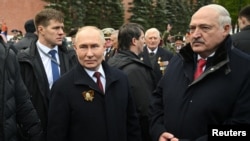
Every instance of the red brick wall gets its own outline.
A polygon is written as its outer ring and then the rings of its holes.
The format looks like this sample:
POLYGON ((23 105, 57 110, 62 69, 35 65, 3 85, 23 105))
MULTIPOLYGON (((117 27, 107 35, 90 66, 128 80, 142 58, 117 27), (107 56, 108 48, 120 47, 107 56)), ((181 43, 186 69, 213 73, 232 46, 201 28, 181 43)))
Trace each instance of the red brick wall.
MULTIPOLYGON (((11 34, 10 30, 15 29, 21 30, 24 34, 25 33, 24 26, 25 21, 34 17, 39 11, 43 9, 46 4, 44 1, 40 0, 0 0, 0 23, 1 23, 3 19, 6 23, 8 27, 8 34, 12 35, 11 34)), ((130 18, 130 14, 126 12, 128 9, 128 2, 132 2, 134 0, 122 0, 124 4, 125 10, 125 21, 126 23, 129 16, 130 18)))
POLYGON ((46 3, 41 0, 0 0, 1 1, 0 6, 0 23, 1 23, 3 19, 6 23, 8 27, 8 34, 12 34, 11 33, 10 31, 13 29, 18 29, 25 33, 24 26, 25 21, 34 17, 38 11, 40 11, 44 7, 46 3))

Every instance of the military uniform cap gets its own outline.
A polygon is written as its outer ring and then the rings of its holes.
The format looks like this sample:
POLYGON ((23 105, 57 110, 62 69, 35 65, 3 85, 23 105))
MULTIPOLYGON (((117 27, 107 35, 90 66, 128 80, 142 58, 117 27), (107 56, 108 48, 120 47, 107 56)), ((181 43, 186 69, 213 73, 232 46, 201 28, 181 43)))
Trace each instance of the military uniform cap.
POLYGON ((75 36, 78 30, 79 29, 71 29, 68 34, 67 36, 73 37, 74 36, 75 36))
POLYGON ((183 36, 179 35, 176 35, 174 39, 175 39, 175 41, 179 40, 183 41, 183 36))
POLYGON ((19 31, 16 29, 12 29, 11 32, 14 33, 19 31))
POLYGON ((106 28, 102 29, 102 31, 104 35, 105 39, 109 39, 113 31, 115 31, 115 29, 111 28, 106 28))

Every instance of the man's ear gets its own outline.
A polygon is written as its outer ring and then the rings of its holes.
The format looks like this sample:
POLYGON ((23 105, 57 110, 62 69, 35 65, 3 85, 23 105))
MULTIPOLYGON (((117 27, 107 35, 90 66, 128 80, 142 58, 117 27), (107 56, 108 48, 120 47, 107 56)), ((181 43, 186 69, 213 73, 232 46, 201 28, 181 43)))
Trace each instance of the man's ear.
POLYGON ((77 48, 75 44, 73 46, 74 51, 75 50, 77 50, 77 48))
POLYGON ((131 44, 133 45, 137 45, 136 44, 137 39, 136 38, 132 38, 131 44))
POLYGON ((41 34, 43 32, 44 28, 44 27, 40 25, 40 26, 37 27, 37 32, 41 34))
POLYGON ((244 17, 240 17, 241 20, 243 25, 246 25, 247 21, 248 20, 244 17))
POLYGON ((230 33, 231 29, 231 25, 228 24, 224 26, 224 36, 225 36, 229 35, 227 34, 230 33))

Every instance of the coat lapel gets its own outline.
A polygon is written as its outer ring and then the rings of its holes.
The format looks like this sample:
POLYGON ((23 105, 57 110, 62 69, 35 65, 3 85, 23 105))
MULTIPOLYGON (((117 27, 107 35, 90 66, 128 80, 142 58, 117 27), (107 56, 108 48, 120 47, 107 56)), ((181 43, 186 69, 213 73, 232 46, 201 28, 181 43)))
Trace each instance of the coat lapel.
MULTIPOLYGON (((90 88, 96 90, 94 91, 98 91, 101 92, 98 87, 98 86, 93 80, 87 73, 84 69, 80 64, 81 63, 78 63, 75 69, 74 82, 75 85, 84 85, 90 88)), ((116 81, 118 78, 114 76, 117 74, 113 73, 113 72, 107 64, 107 63, 103 61, 102 63, 106 78, 106 86, 105 90, 107 91, 110 86, 111 88, 112 83, 116 81)))

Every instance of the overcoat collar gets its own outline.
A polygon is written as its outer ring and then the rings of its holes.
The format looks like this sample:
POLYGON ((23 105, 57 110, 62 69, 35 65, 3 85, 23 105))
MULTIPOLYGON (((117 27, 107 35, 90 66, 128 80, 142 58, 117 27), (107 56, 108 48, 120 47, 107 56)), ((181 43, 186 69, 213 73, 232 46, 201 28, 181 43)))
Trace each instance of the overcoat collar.
MULTIPOLYGON (((206 76, 207 75, 225 66, 225 71, 224 69, 225 74, 229 73, 231 70, 228 64, 229 60, 229 55, 228 57, 229 52, 233 49, 231 37, 232 36, 228 35, 225 40, 221 43, 216 51, 214 56, 210 58, 208 58, 208 64, 209 64, 206 68, 206 70, 197 80, 192 83, 194 83, 200 80, 206 76)), ((194 69, 195 71, 197 60, 197 54, 193 52, 193 51, 190 44, 188 44, 180 50, 180 56, 183 60, 184 70, 185 75, 191 80, 193 79, 194 69)))
MULTIPOLYGON (((97 84, 93 81, 93 80, 87 73, 84 69, 83 66, 79 65, 81 64, 79 62, 76 67, 76 75, 74 75, 74 84, 77 85, 84 85, 90 87, 90 88, 95 90, 101 92, 98 88, 97 84)), ((103 68, 106 78, 106 90, 105 88, 106 92, 108 87, 109 88, 112 84, 113 83, 118 80, 119 77, 116 76, 116 73, 112 72, 111 68, 108 65, 104 60, 102 63, 103 68)))

